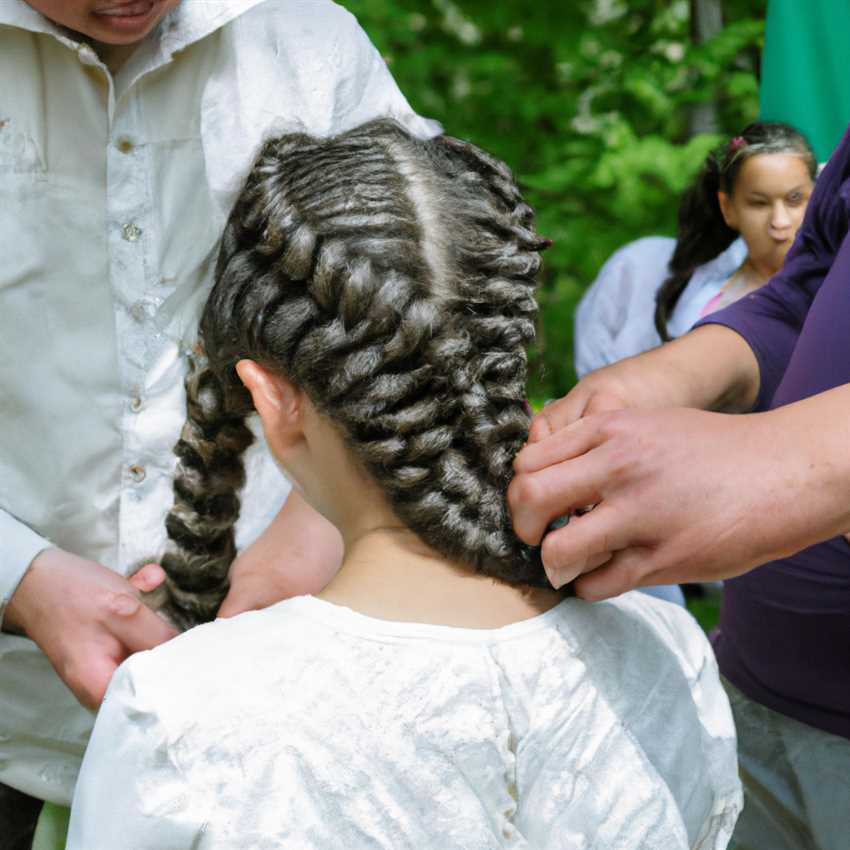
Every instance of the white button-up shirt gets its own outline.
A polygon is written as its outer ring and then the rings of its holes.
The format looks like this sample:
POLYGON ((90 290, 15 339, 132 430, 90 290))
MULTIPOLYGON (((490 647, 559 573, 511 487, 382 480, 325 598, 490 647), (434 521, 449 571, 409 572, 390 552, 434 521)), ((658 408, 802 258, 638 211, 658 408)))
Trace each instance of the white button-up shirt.
MULTIPOLYGON (((270 134, 296 130, 322 135, 340 132, 378 115, 390 115, 421 135, 433 135, 440 127, 413 114, 381 59, 351 15, 327 0, 184 0, 139 47, 114 78, 93 50, 19 0, 2 0, 0 10, 0 615, 36 553, 52 544, 98 561, 124 574, 161 553, 165 538, 163 520, 172 500, 173 447, 184 419, 183 379, 187 352, 194 342, 199 311, 208 291, 218 241, 228 210, 262 140, 270 134)), ((55 802, 68 803, 91 722, 30 641, 0 634, 0 781, 55 802)), ((250 543, 278 510, 289 488, 260 444, 251 450, 237 543, 250 543)))

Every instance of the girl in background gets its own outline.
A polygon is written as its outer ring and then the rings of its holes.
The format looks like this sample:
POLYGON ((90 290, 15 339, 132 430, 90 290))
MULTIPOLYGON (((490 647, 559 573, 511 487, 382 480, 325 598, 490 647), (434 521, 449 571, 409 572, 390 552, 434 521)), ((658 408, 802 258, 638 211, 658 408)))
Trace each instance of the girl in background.
POLYGON ((815 156, 804 136, 788 124, 755 122, 707 158, 694 185, 684 195, 680 206, 677 238, 646 237, 622 247, 606 263, 578 306, 575 322, 575 361, 578 377, 613 362, 638 354, 686 332, 697 320, 759 288, 780 269, 803 218, 817 170, 815 156))

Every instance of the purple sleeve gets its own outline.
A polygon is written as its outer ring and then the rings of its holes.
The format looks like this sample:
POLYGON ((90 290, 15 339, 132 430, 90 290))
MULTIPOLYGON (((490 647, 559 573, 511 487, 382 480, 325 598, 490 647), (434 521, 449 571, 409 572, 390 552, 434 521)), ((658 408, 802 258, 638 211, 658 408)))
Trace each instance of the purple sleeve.
POLYGON ((766 409, 783 376, 810 306, 840 247, 848 229, 848 195, 850 188, 850 130, 848 130, 818 180, 801 227, 785 261, 784 267, 765 286, 697 323, 695 327, 707 324, 721 324, 739 333, 751 347, 758 361, 760 373, 760 390, 754 409, 766 409))

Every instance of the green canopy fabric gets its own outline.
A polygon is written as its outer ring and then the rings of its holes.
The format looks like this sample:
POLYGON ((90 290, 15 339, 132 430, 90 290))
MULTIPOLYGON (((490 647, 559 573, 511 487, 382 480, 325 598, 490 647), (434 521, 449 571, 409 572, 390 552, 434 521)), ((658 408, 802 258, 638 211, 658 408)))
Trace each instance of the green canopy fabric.
POLYGON ((808 137, 820 162, 827 160, 850 122, 850 0, 769 0, 760 89, 760 117, 764 120, 784 121, 798 128, 808 137))

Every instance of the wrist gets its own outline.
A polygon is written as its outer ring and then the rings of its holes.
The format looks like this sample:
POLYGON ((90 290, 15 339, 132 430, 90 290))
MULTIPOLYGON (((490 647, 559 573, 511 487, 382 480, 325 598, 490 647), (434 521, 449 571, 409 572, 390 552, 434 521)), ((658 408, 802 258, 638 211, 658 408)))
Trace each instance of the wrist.
POLYGON ((647 370, 654 403, 647 406, 666 407, 686 407, 733 413, 750 411, 758 394, 760 377, 758 363, 750 346, 738 333, 721 325, 706 325, 698 328, 673 341, 646 354, 652 369, 647 370))
POLYGON ((2 631, 9 633, 23 635, 27 635, 27 623, 31 620, 33 604, 38 598, 37 587, 41 573, 45 565, 58 550, 51 547, 40 551, 32 560, 22 575, 3 612, 2 631))

